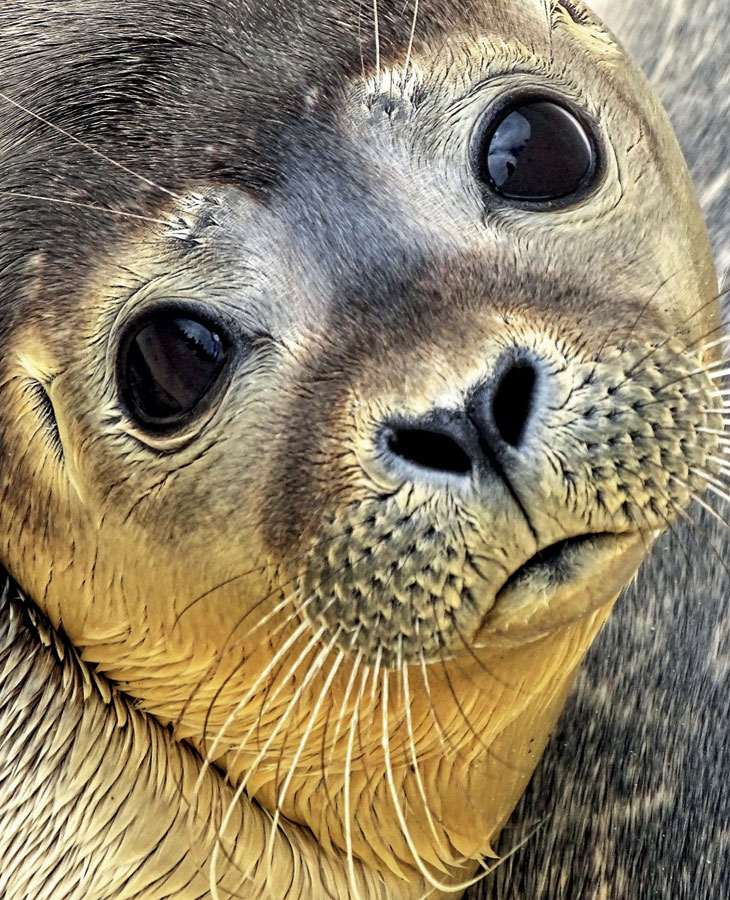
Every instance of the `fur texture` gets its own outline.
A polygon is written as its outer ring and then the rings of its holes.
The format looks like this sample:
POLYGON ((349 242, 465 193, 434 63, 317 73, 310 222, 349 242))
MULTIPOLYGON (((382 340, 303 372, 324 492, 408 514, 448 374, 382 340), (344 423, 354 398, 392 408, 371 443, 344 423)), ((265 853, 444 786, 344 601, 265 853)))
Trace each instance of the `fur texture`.
MULTIPOLYGON (((702 526, 702 538, 681 529, 660 544, 652 563, 623 604, 623 619, 612 623, 567 717, 565 736, 554 743, 552 756, 515 819, 518 827, 505 833, 504 850, 517 842, 523 825, 552 810, 554 796, 566 797, 567 809, 554 811, 552 822, 527 843, 525 852, 503 864, 489 887, 502 900, 513 897, 576 900, 586 897, 608 900, 643 894, 648 882, 661 898, 684 896, 714 898, 723 872, 711 862, 702 873, 676 864, 687 836, 701 844, 705 855, 721 857, 724 837, 716 813, 703 804, 720 796, 712 764, 696 749, 695 718, 686 719, 677 706, 696 707, 701 697, 712 712, 707 721, 719 729, 727 676, 727 633, 717 623, 718 605, 724 594, 708 551, 707 535, 717 530, 709 518, 702 526), (689 575, 700 612, 686 616, 686 596, 674 597, 680 567, 683 585, 687 584, 682 546, 690 559, 699 556, 692 541, 697 540, 703 554, 689 575), (704 762, 691 781, 678 784, 679 759, 704 762), (656 667, 647 657, 645 641, 654 634, 652 645, 663 662, 662 677, 652 693, 656 667), (704 638, 707 643, 696 664, 691 654, 704 638), (664 822, 672 823, 650 843, 646 839, 664 822), (605 689, 611 673, 616 678, 615 693, 605 689), (703 894, 696 891, 703 874, 709 889, 703 894), (578 746, 572 752, 564 749, 571 736, 578 746), (693 809, 702 809, 703 815, 695 820, 693 809), (622 628, 628 628, 633 642, 629 642, 622 628), (675 805, 688 811, 677 816, 675 805)), ((306 90, 314 57, 320 79, 331 68, 337 82, 360 69, 352 4, 261 4, 254 19, 242 4, 201 4, 208 16, 216 8, 222 16, 210 25, 210 43, 204 42, 191 16, 177 18, 175 3, 159 9, 139 0, 125 4, 126 28, 113 32, 114 4, 69 2, 60 11, 57 4, 37 0, 30 6, 6 0, 5 15, 22 25, 5 29, 3 51, 19 63, 3 71, 3 88, 55 122, 112 149, 115 156, 157 181, 184 167, 188 180, 215 172, 221 183, 243 183, 253 201, 267 201, 285 186, 287 152, 279 137, 309 103, 326 111, 333 98, 324 91, 314 98, 306 90), (160 147, 158 133, 128 129, 126 119, 142 109, 154 120, 160 102, 165 104, 164 127, 169 139, 160 147), (191 104, 184 90, 186 72, 207 79, 206 103, 191 104), (266 96, 220 90, 246 81, 236 73, 242 65, 266 96), (279 38, 283 27, 298 35, 308 55, 299 56, 279 38), (232 52, 227 26, 250 40, 245 57, 232 52), (45 30, 41 25, 52 11, 59 28, 45 30), (218 138, 214 146, 206 141, 213 125, 218 138), (179 135, 184 133, 187 146, 181 156, 179 135), (345 24, 336 17, 341 7, 347 11, 345 24), (129 62, 119 78, 119 59, 129 62), (171 90, 180 90, 179 100, 171 101, 171 90), (277 111, 273 120, 265 115, 273 106, 277 111)), ((6 229, 0 251, 0 271, 18 290, 18 297, 55 298, 55 314, 69 328, 74 308, 89 285, 105 247, 122 233, 120 219, 91 214, 84 204, 107 203, 123 215, 156 215, 160 194, 139 190, 138 180, 120 171, 111 197, 97 190, 108 164, 97 157, 80 160, 78 146, 61 151, 55 137, 26 123, 16 133, 23 136, 12 149, 12 169, 0 173, 4 187, 17 195, 5 201, 0 227, 6 229), (69 206, 63 212, 21 197, 12 172, 27 174, 39 193, 50 194, 62 183, 69 206)), ((5 735, 21 735, 25 766, 31 767, 52 752, 66 753, 70 744, 38 742, 31 720, 20 713, 47 704, 58 735, 67 726, 77 734, 81 725, 99 729, 90 744, 106 747, 104 775, 112 780, 99 786, 105 798, 113 795, 115 756, 109 749, 120 736, 114 722, 129 726, 139 742, 119 752, 120 776, 129 783, 129 761, 133 760, 148 783, 179 784, 183 773, 199 764, 192 752, 171 750, 168 732, 136 713, 124 699, 116 698, 103 681, 92 677, 44 625, 39 628, 5 597, 1 620, 9 630, 4 647, 0 724, 5 735), (47 671, 50 686, 69 691, 69 705, 55 709, 56 691, 46 689, 42 675, 47 671), (26 665, 30 658, 40 662, 29 676, 26 665)), ((25 878, 36 871, 35 858, 42 857, 47 868, 60 858, 68 866, 67 846, 66 809, 56 795, 48 804, 53 824, 30 849, 24 838, 25 801, 50 788, 53 778, 33 786, 15 760, 7 759, 5 788, 18 795, 18 804, 5 804, 10 840, 3 856, 6 895, 13 898, 48 897, 61 900, 50 875, 21 883, 11 881, 19 869, 25 878)), ((135 852, 147 853, 146 863, 169 835, 181 830, 179 818, 167 808, 170 830, 154 835, 154 829, 129 832, 145 846, 131 848, 115 844, 115 827, 124 816, 117 810, 105 823, 84 823, 87 835, 99 830, 103 847, 124 858, 129 876, 123 886, 110 885, 102 898, 176 896, 169 872, 180 878, 185 897, 207 895, 205 873, 199 873, 190 859, 161 859, 161 885, 138 887, 134 880, 135 852)), ((285 828, 275 858, 276 887, 285 890, 296 878, 300 896, 320 897, 328 889, 343 897, 343 887, 323 869, 291 873, 286 866, 300 855, 286 850, 309 837, 295 828, 285 828)), ((717 236, 722 234, 726 191, 722 171, 704 183, 703 195, 717 236)), ((33 401, 42 425, 49 426, 49 460, 63 457, 63 435, 54 424, 52 403, 42 391, 33 401)), ((407 19, 382 17, 377 52, 386 56, 391 42, 402 47, 408 42, 407 19)), ((654 68, 658 82, 670 84, 676 61, 666 51, 680 22, 675 14, 662 17, 667 41, 654 68)), ((89 866, 99 864, 99 854, 75 859, 76 873, 63 897, 82 897, 89 866)), ((72 813, 81 816, 99 811, 87 793, 70 791, 72 813)), ((196 247, 200 235, 183 220, 178 229, 181 255, 196 247)), ((8 303, 2 309, 2 331, 18 326, 20 305, 8 303)), ((631 15, 624 10, 627 40, 633 36, 639 46, 659 46, 649 26, 650 41, 633 31, 631 15)), ((328 167, 314 131, 306 151, 315 161, 312 166, 328 167)), ((47 319, 41 303, 22 313, 39 329, 47 319)), ((112 671, 119 663, 112 644, 95 659, 112 671)), ((383 888, 371 880, 359 885, 365 897, 384 897, 383 888)), ((295 493, 284 473, 273 481, 286 500, 295 493)), ((707 172, 708 157, 701 150, 694 159, 699 172, 707 172)), ((397 234, 382 237, 384 250, 400 247, 397 234)), ((243 832, 249 859, 259 837, 243 832)), ((686 120, 685 143, 690 141, 690 121, 702 104, 697 103, 686 120)), ((59 345, 76 337, 61 328, 56 336, 59 345)), ((344 157, 328 168, 335 183, 344 157)), ((448 8, 460 14, 471 6, 453 1, 448 8)), ((26 557, 34 553, 34 544, 24 534, 26 557)), ((436 29, 426 37, 435 45, 442 36, 436 29)), ((305 191, 300 205, 307 212, 312 206, 305 191)), ((366 203, 361 224, 370 221, 371 207, 366 203)), ((4 135, 15 135, 11 113, 4 135)), ((198 840, 201 851, 210 836, 205 832, 198 840)), ((578 23, 583 14, 579 8, 569 15, 578 23)), ((718 237, 718 257, 723 259, 723 238, 718 237)), ((216 779, 209 790, 226 792, 216 779)), ((686 95, 675 82, 672 96, 686 95)), ((298 520, 292 515, 285 525, 294 529, 298 520)), ((363 268, 372 263, 364 247, 363 268)), ((48 581, 43 597, 57 588, 48 581)), ((382 852, 392 855, 388 836, 382 852)), ((722 545, 723 536, 715 533, 713 540, 722 545)), ((722 82, 705 74, 702 81, 722 82)))

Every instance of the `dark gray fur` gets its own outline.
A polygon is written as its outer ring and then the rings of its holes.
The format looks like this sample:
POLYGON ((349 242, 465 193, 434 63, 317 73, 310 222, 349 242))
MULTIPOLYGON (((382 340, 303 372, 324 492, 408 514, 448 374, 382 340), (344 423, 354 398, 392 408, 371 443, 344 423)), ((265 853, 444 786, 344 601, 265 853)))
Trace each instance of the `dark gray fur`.
MULTIPOLYGON (((625 593, 590 654, 548 750, 500 845, 505 853, 540 820, 544 822, 535 835, 483 886, 468 896, 482 900, 720 900, 730 897, 730 602, 730 533, 723 521, 691 509, 696 528, 684 523, 665 536, 641 571, 638 581, 625 593)), ((690 165, 709 224, 721 274, 730 262, 730 6, 723 0, 701 3, 679 0, 605 1, 594 4, 641 63, 668 107, 690 165)), ((730 506, 709 494, 708 503, 730 522, 730 506)))

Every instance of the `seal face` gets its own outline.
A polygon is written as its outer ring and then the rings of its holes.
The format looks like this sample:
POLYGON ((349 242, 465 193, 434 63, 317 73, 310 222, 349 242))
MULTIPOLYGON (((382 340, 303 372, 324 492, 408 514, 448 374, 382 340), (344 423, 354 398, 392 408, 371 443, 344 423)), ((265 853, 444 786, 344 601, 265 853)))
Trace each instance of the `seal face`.
POLYGON ((14 225, 2 249, 2 562, 86 658, 221 767, 275 819, 306 825, 354 884, 355 860, 375 870, 393 897, 455 890, 484 855, 530 777, 575 669, 614 600, 655 538, 712 478, 721 426, 712 384, 717 289, 702 219, 670 127, 643 79, 608 33, 577 4, 438 2, 412 20, 395 4, 381 4, 358 46, 358 3, 231 4, 199 14, 192 4, 113 6, 100 0, 82 21, 70 13, 59 48, 47 51, 41 85, 28 84, 34 18, 16 12, 8 30, 1 133, 12 138, 13 157, 0 185, 3 221, 14 225), (71 83, 72 59, 89 60, 83 89, 71 83), (108 29, 131 49, 123 55, 108 29))

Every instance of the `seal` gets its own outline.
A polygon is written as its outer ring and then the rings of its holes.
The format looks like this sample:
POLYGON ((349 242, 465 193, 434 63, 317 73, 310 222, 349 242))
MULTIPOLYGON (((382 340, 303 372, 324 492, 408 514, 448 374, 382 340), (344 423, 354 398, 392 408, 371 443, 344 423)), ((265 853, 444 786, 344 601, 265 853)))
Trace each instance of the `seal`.
MULTIPOLYGON (((417 898, 458 895, 476 874, 529 779, 586 649, 656 537, 718 473, 722 418, 713 386, 719 321, 716 282, 704 224, 672 129, 643 77, 609 33, 578 3, 440 1, 405 14, 400 3, 319 2, 168 4, 17 4, 11 0, 0 29, 3 50, 0 284, 2 288, 0 559, 100 683, 120 690, 133 745, 126 758, 100 756, 110 789, 96 795, 112 821, 112 796, 131 791, 142 762, 157 809, 160 779, 221 837, 195 866, 195 839, 173 857, 195 867, 212 896, 243 895, 417 898), (176 741, 157 740, 163 723, 174 723, 176 741)), ((125 896, 127 878, 140 896, 202 896, 190 871, 173 889, 160 883, 159 856, 137 851, 74 872, 62 889, 86 897, 125 896)), ((146 833, 131 819, 119 832, 132 844, 146 833)), ((104 709, 76 694, 73 707, 93 716, 104 709)), ((26 884, 36 869, 24 855, 15 884, 26 884)))

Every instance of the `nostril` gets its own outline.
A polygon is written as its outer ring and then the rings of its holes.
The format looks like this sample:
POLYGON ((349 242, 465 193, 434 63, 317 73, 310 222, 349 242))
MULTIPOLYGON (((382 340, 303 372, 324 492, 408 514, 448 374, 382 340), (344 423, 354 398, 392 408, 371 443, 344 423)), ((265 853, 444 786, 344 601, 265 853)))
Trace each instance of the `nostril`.
POLYGON ((504 441, 511 446, 516 447, 520 444, 534 404, 536 377, 535 368, 528 362, 522 361, 515 363, 503 373, 492 400, 492 418, 497 430, 504 441))
POLYGON ((390 431, 387 442, 388 448, 392 454, 422 469, 462 475, 469 473, 473 467, 470 456, 456 440, 444 433, 420 428, 395 428, 390 431))

